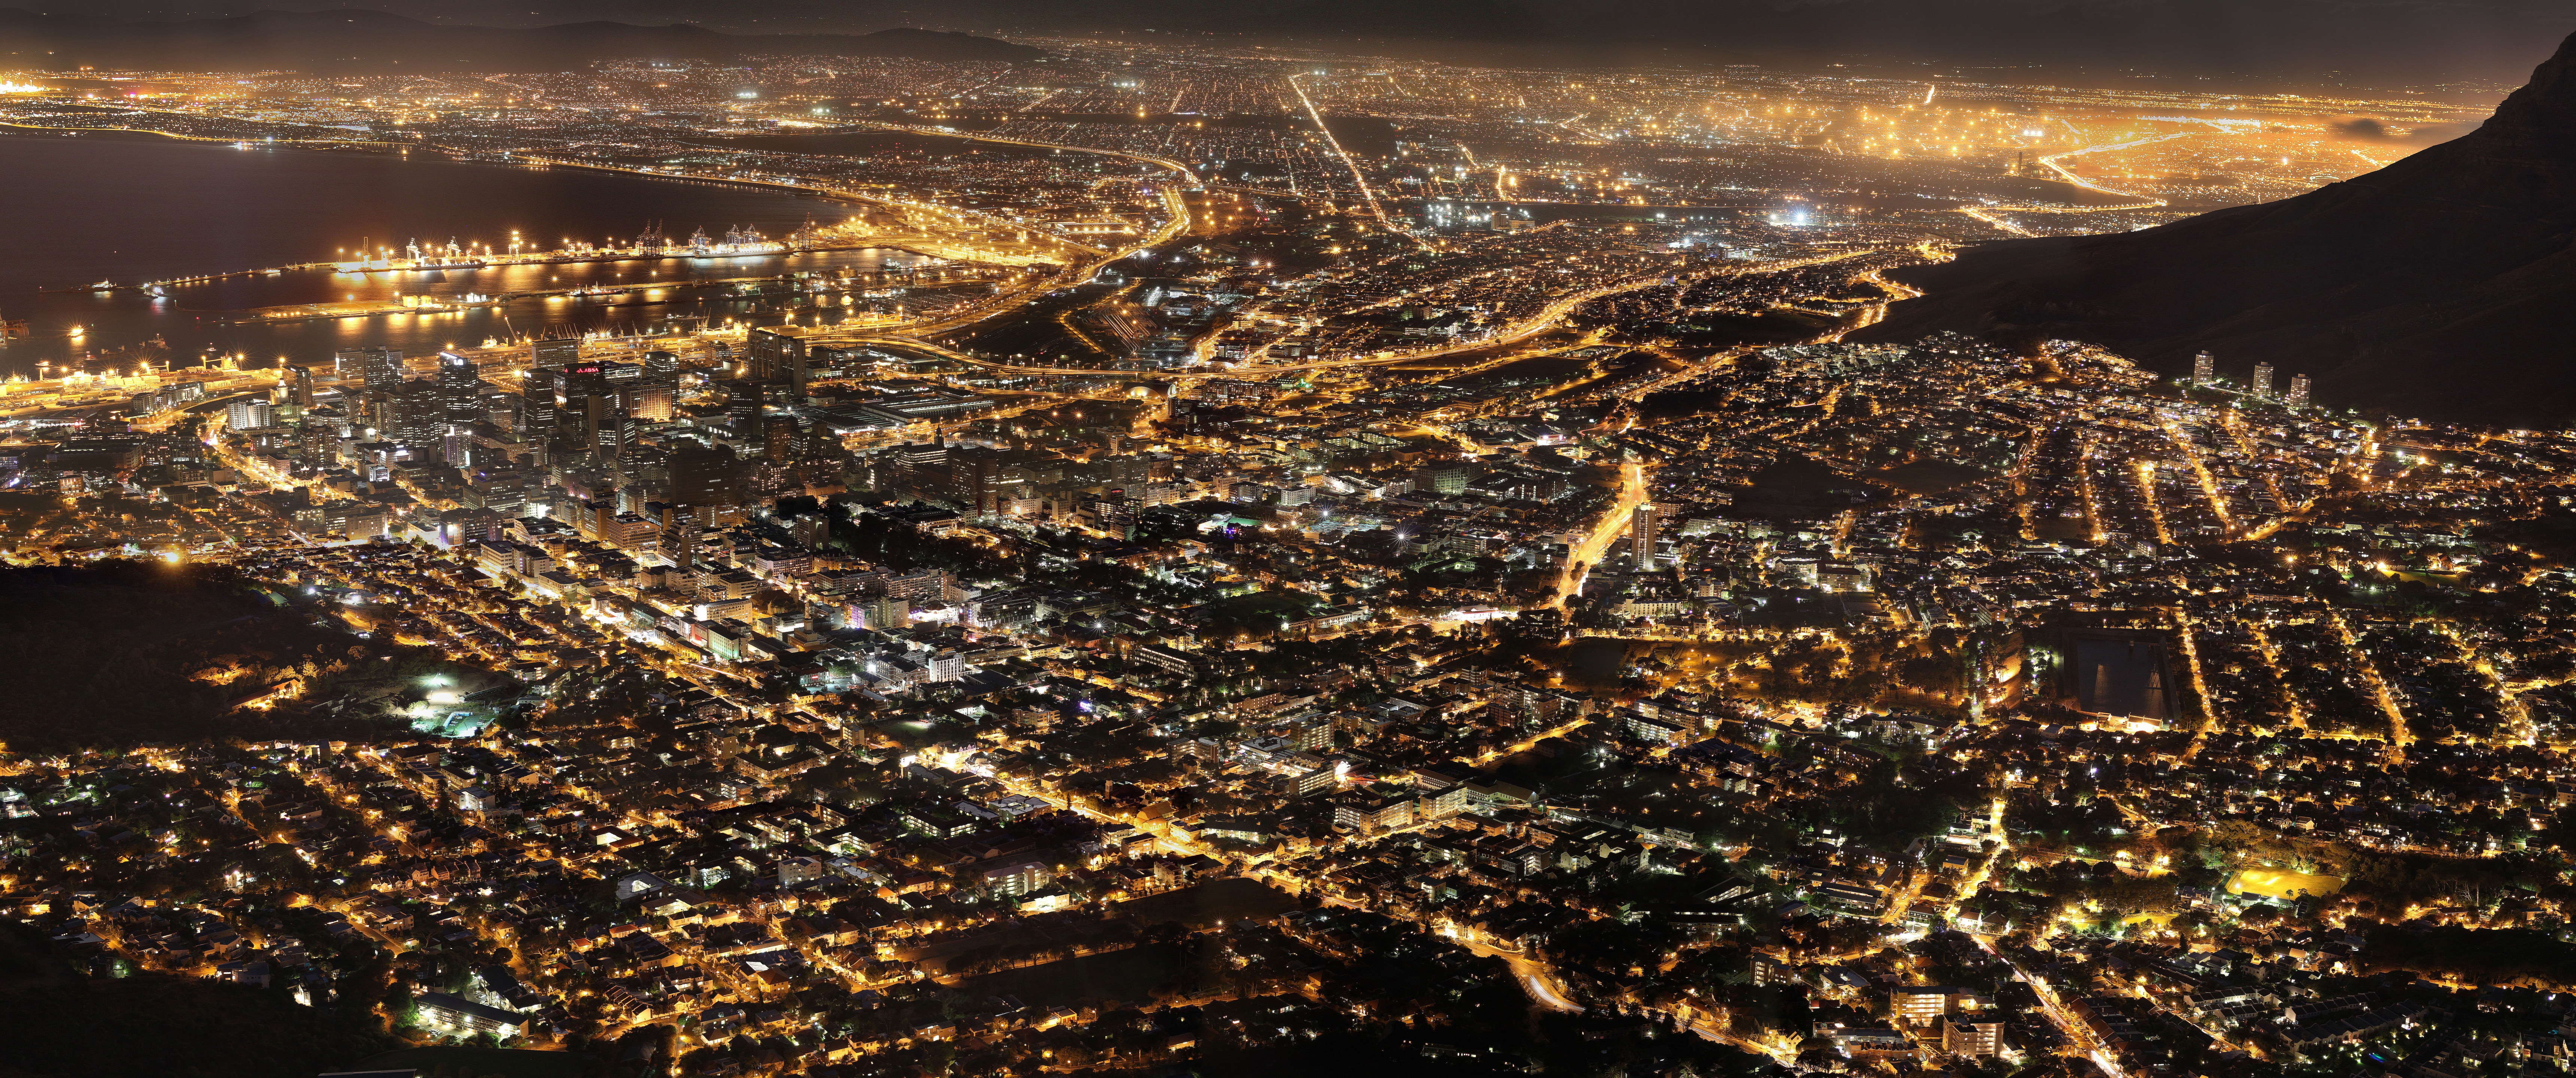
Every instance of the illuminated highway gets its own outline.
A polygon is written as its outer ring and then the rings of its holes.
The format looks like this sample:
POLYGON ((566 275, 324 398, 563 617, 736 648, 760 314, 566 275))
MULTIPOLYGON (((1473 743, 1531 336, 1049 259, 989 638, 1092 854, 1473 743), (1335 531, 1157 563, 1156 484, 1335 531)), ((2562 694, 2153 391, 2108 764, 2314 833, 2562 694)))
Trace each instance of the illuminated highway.
POLYGON ((1429 241, 1395 224, 1388 216, 1364 169, 1342 146, 1327 124, 1322 113, 1300 83, 1302 73, 1289 75, 1287 82, 1335 157, 1339 158, 1347 167, 1372 216, 1381 227, 1406 237, 1419 246, 1430 247, 1429 241))

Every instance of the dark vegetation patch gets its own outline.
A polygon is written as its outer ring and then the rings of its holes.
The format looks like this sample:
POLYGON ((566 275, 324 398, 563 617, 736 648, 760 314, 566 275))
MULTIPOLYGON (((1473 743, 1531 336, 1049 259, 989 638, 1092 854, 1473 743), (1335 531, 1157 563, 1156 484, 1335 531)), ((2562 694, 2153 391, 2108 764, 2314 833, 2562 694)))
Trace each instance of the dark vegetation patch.
POLYGON ((378 648, 220 566, 103 561, 89 567, 15 567, 0 569, 0 653, 21 675, 0 699, 0 744, 21 754, 46 754, 82 748, 230 739, 361 735, 381 727, 352 719, 313 715, 293 707, 265 711, 235 706, 287 678, 327 679, 352 668, 378 648))
POLYGON ((0 1070, 16 1078, 83 1078, 114 1075, 167 1075, 191 1078, 269 1078, 330 1072, 398 1044, 358 1018, 297 1004, 283 991, 153 973, 95 979, 69 969, 33 930, 12 923, 0 926, 0 1070))

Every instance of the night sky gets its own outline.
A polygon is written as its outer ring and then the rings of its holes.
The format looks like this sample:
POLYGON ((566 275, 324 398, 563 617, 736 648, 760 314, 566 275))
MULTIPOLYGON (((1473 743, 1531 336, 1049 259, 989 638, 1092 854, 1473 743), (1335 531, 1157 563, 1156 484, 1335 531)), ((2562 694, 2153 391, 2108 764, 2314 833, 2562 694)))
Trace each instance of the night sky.
MULTIPOLYGON (((687 21, 734 32, 865 31, 905 25, 1004 33, 1079 30, 1296 37, 1362 37, 1419 47, 1522 53, 1564 49, 1629 62, 1667 58, 1812 64, 1842 59, 2113 69, 2132 64, 2165 75, 2263 75, 2308 79, 2330 71, 2381 81, 2518 80, 2549 44, 2576 28, 2576 4, 2555 0, 1407 0, 940 0, 381 0, 366 4, 256 0, 229 5, 201 0, 81 0, 82 12, 137 17, 204 17, 264 8, 317 9, 366 6, 439 21, 522 26, 593 18, 655 23, 687 21)), ((48 0, 26 0, 23 7, 47 9, 48 0)))

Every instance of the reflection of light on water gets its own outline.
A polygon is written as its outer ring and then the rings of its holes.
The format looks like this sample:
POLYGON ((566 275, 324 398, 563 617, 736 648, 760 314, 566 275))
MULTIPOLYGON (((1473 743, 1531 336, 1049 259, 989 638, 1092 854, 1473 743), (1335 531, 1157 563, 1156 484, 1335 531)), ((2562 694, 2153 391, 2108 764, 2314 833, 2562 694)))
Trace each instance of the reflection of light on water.
MULTIPOLYGON (((113 346, 162 334, 170 339, 174 356, 210 349, 226 353, 289 354, 292 362, 326 361, 331 350, 384 344, 418 354, 433 351, 451 341, 519 336, 529 330, 528 319, 591 331, 668 332, 671 316, 724 318, 760 301, 701 284, 710 277, 763 277, 801 271, 901 274, 924 265, 925 259, 887 247, 754 256, 749 263, 715 260, 703 272, 692 272, 685 257, 615 262, 449 268, 437 273, 337 274, 329 268, 173 284, 167 297, 145 297, 138 293, 85 293, 46 298, 60 324, 79 321, 91 331, 90 340, 113 346), (233 326, 197 322, 195 312, 232 311, 324 301, 386 301, 396 292, 442 297, 647 281, 672 287, 640 296, 657 302, 546 303, 537 297, 401 320, 381 315, 233 326), (549 274, 563 277, 551 286, 541 284, 549 274)), ((33 369, 42 353, 20 352, 7 367, 9 373, 33 369)))

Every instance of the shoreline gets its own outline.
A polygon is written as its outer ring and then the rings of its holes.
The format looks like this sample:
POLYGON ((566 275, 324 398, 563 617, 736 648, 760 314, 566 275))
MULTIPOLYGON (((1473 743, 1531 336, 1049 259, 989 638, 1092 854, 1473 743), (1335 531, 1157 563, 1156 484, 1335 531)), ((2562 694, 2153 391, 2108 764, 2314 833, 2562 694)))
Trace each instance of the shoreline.
MULTIPOLYGON (((149 137, 117 140, 149 144, 154 141, 214 147, 330 153, 358 153, 373 157, 408 158, 410 149, 430 150, 441 163, 531 172, 565 170, 703 186, 792 194, 838 205, 857 207, 864 203, 829 191, 761 180, 672 175, 642 170, 547 160, 507 161, 481 157, 432 143, 389 142, 365 139, 244 139, 197 136, 145 128, 117 127, 46 127, 0 120, 0 138, 37 137, 40 132, 72 137, 95 135, 149 137)), ((33 287, 36 294, 74 294, 137 289, 154 284, 203 283, 229 277, 266 274, 271 268, 288 271, 335 267, 338 262, 320 260, 269 267, 208 271, 118 285, 106 291, 77 284, 33 287)), ((684 252, 656 255, 641 254, 568 257, 541 261, 486 261, 489 266, 552 264, 668 257, 736 257, 730 254, 698 256, 684 252)), ((931 257, 945 257, 893 243, 818 246, 809 250, 839 250, 883 247, 931 257)), ((756 256, 796 254, 795 250, 751 253, 756 256)), ((390 267, 358 272, 386 272, 390 267)))

